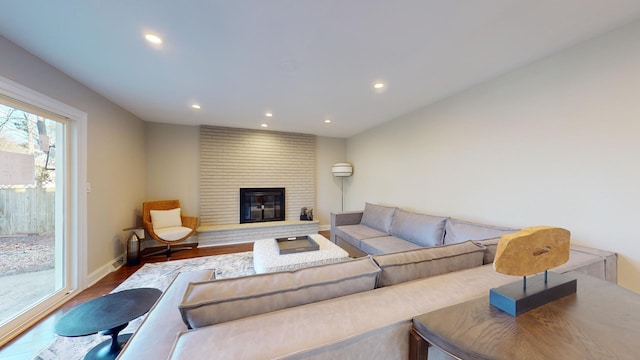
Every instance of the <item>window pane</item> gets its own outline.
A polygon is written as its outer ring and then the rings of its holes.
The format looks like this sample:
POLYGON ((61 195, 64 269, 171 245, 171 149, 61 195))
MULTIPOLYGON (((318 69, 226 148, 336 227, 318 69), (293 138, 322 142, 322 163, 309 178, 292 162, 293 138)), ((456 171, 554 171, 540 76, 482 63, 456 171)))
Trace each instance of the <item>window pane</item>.
POLYGON ((65 286, 64 231, 64 157, 56 156, 64 153, 65 124, 5 105, 0 104, 0 288, 12 290, 0 292, 0 324, 4 324, 47 298, 65 286))

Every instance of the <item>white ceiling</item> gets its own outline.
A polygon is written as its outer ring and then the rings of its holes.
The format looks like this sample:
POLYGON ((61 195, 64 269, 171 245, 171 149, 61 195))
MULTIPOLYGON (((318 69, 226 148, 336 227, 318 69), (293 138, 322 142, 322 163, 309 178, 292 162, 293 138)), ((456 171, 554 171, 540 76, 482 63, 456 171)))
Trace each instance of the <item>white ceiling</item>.
POLYGON ((100 1, 61 0, 52 1, 3 0, 0 6, 0 34, 146 121, 194 125, 204 124, 258 129, 263 121, 269 124, 269 130, 309 133, 325 136, 348 137, 604 32, 640 18, 640 0, 227 0, 122 0, 100 1), (159 35, 165 40, 160 47, 150 46, 142 37, 147 30, 159 35), (380 93, 371 87, 377 80, 388 85, 380 93), (190 106, 194 101, 203 107, 195 111, 190 106), (268 120, 263 114, 271 111, 275 115, 268 120), (329 125, 323 124, 327 117, 334 122, 329 125))

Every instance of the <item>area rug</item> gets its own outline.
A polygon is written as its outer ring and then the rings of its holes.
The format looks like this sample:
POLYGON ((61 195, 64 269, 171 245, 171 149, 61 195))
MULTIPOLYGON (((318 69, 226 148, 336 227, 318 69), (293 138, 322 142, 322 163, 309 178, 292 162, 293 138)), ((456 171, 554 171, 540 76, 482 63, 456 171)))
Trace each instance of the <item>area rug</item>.
MULTIPOLYGON (((156 263, 146 263, 112 292, 141 287, 152 287, 164 291, 179 272, 207 269, 215 269, 217 279, 238 277, 255 274, 253 263, 253 256, 252 252, 237 253, 156 263)), ((56 335, 56 339, 33 359, 42 360, 64 359, 66 360, 83 359, 84 355, 94 347, 103 341, 110 339, 110 337, 96 334, 90 336, 70 338, 56 335)), ((120 334, 125 334, 134 332, 143 320, 144 316, 132 321, 120 334)))

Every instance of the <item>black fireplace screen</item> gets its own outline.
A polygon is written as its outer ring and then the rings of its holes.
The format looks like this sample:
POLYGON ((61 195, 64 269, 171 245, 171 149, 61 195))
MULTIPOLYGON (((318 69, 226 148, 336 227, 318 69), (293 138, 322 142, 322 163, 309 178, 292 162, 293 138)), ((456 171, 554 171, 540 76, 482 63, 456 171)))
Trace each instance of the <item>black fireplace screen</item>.
POLYGON ((240 223, 264 222, 269 221, 281 221, 285 220, 285 188, 240 188, 240 223))

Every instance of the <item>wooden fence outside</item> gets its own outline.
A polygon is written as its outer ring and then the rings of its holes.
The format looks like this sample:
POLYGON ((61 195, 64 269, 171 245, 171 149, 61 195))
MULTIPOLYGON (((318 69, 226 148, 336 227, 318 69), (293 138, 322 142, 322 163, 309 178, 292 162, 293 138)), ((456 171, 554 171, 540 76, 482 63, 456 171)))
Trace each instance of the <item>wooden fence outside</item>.
POLYGON ((13 189, 0 189, 0 236, 7 236, 29 234, 36 234, 53 233, 55 226, 55 192, 39 188, 13 189))

